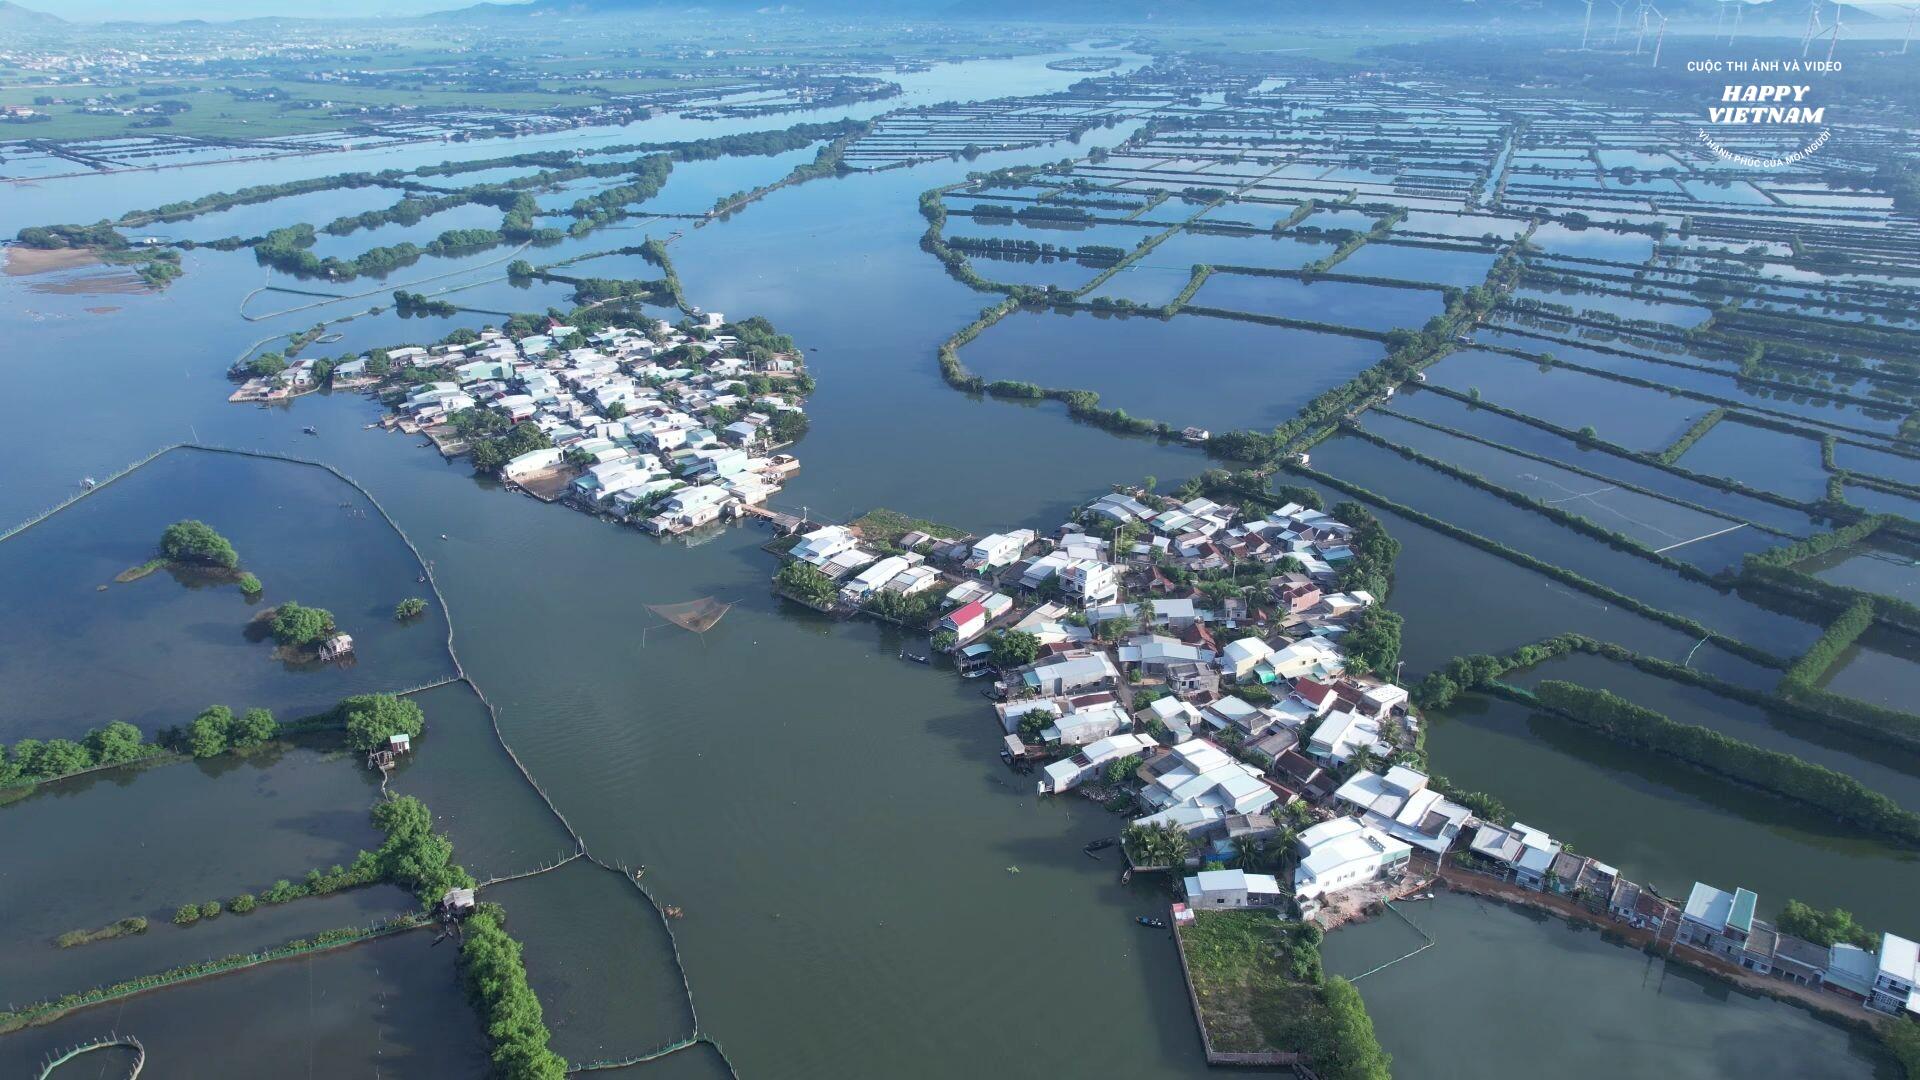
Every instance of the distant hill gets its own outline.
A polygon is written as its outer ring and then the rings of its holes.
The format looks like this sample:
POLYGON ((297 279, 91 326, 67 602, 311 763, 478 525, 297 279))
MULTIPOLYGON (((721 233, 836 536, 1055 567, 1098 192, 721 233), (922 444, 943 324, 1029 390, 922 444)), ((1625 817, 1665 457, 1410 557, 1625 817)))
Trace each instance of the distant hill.
MULTIPOLYGON (((657 14, 873 16, 909 19, 1087 22, 1137 25, 1226 23, 1324 26, 1387 21, 1457 25, 1463 22, 1563 23, 1580 17, 1579 0, 1346 0, 1334 5, 1321 0, 531 0, 500 3, 496 0, 440 13, 429 18, 467 17, 492 18, 657 14)), ((1675 22, 1696 26, 1722 16, 1716 0, 1665 0, 1659 7, 1675 22)), ((1805 18, 1805 0, 1759 0, 1745 12, 1749 21, 1781 22, 1805 18)), ((1872 21, 1873 13, 1848 5, 1847 20, 1872 21)), ((1594 23, 1611 20, 1605 3, 1595 5, 1594 23)))
POLYGON ((67 21, 54 15, 21 6, 9 0, 0 0, 0 29, 16 29, 63 26, 67 21))

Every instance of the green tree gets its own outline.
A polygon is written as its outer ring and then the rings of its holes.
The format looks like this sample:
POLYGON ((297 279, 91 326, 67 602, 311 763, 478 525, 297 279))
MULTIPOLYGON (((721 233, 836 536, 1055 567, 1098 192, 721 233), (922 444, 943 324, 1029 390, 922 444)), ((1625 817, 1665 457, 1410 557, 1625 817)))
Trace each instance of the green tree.
POLYGON ((331 632, 335 626, 332 614, 324 609, 305 607, 293 601, 286 601, 276 609, 272 622, 272 632, 277 641, 286 646, 302 646, 314 643, 331 632))
POLYGON ((96 761, 101 764, 120 764, 135 760, 146 753, 142 735, 138 728, 128 723, 117 721, 88 734, 85 744, 96 761))
POLYGON ((346 698, 336 708, 336 713, 343 722, 351 745, 363 751, 387 747, 392 734, 403 734, 417 738, 424 729, 424 716, 420 708, 410 700, 398 698, 388 694, 365 694, 346 698))
POLYGON ((832 579, 810 565, 795 561, 784 566, 775 575, 775 583, 787 594, 817 607, 830 605, 835 599, 838 591, 832 579))
POLYGON ((1328 1080, 1391 1080, 1391 1057, 1380 1048, 1372 1022, 1358 991, 1345 979, 1333 976, 1325 982, 1321 991, 1327 1014, 1322 1046, 1311 1056, 1317 1072, 1328 1080))
POLYGON ((272 739, 278 734, 278 725, 271 711, 264 708, 256 707, 248 709, 231 723, 229 730, 229 742, 236 747, 255 747, 272 739))
POLYGON ((89 768, 94 764, 93 756, 84 746, 71 740, 55 738, 40 745, 35 762, 36 771, 44 778, 57 777, 89 768))
POLYGON ((1033 663, 1039 654, 1040 642, 1037 636, 1029 632, 1017 630, 1007 630, 994 635, 991 642, 993 664, 1003 669, 1010 669, 1033 663))
POLYGON ((1872 950, 1879 946, 1879 936, 1857 924, 1850 913, 1842 909, 1821 910, 1791 898, 1775 921, 1779 930, 1829 948, 1836 944, 1846 943, 1872 950))
POLYGON ((257 901, 254 895, 250 893, 244 893, 232 898, 228 904, 228 910, 238 914, 246 914, 254 910, 257 905, 257 901))
POLYGON ((235 720, 232 710, 224 705, 213 705, 202 712, 189 725, 186 738, 190 751, 195 758, 209 758, 225 752, 229 749, 231 733, 235 720))
POLYGON ((163 531, 160 543, 162 553, 175 561, 206 564, 228 569, 236 568, 239 564, 239 557, 230 542, 210 526, 197 520, 188 519, 173 523, 163 531))
POLYGON ((427 601, 420 598, 408 598, 401 601, 396 605, 394 615, 396 620, 404 621, 418 617, 427 609, 427 601))

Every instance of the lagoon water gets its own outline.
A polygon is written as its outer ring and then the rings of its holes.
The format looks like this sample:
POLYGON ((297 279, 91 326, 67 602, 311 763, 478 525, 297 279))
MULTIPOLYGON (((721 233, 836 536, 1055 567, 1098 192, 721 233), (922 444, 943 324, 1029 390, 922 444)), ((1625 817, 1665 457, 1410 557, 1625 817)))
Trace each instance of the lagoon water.
MULTIPOLYGON (((32 294, 0 278, 0 325, 18 358, 9 382, 16 420, 0 430, 0 519, 16 520, 156 447, 182 438, 324 458, 367 486, 431 560, 472 678, 498 707, 500 730, 600 859, 647 868, 648 885, 687 914, 673 925, 704 1031, 748 1074, 781 1077, 1200 1076, 1206 1073, 1172 945, 1131 918, 1166 899, 1158 883, 1118 886, 1111 854, 1092 861, 1079 850, 1117 821, 1088 802, 1039 799, 994 759, 995 725, 972 683, 900 661, 898 634, 864 623, 836 624, 768 595, 765 535, 751 527, 695 544, 661 543, 573 512, 508 495, 412 440, 364 428, 376 404, 350 394, 313 394, 288 408, 228 405, 226 364, 271 336, 372 306, 378 295, 245 323, 236 314, 264 276, 248 255, 196 251, 166 294, 102 297, 32 294), (657 624, 641 605, 715 596, 736 606, 703 637, 657 624)), ((729 220, 687 231, 671 248, 689 299, 737 317, 758 312, 813 351, 812 428, 782 505, 841 520, 880 504, 971 530, 1051 526, 1111 484, 1153 475, 1169 486, 1206 465, 1201 454, 1069 422, 1058 408, 976 399, 950 391, 933 364, 935 346, 992 300, 951 280, 918 246, 920 190, 1120 141, 1127 129, 1085 135, 1080 145, 987 154, 780 190, 729 220)), ((3 809, 10 843, 29 845, 54 870, 0 858, 0 883, 40 912, 28 936, 162 908, 186 890, 232 893, 369 842, 372 785, 355 761, 238 762, 228 773, 177 764, 121 781, 96 780, 3 809), (193 852, 203 869, 176 883, 158 851, 150 875, 81 873, 158 788, 201 808, 218 850, 193 852), (87 896, 87 911, 40 910, 58 897, 87 896)), ((1713 841, 1639 851, 1589 820, 1621 784, 1624 765, 1593 786, 1584 750, 1445 718, 1433 733, 1435 765, 1469 785, 1506 793, 1509 803, 1664 883, 1747 870, 1712 853, 1747 847, 1780 875, 1760 890, 1849 906, 1875 924, 1898 920, 1887 899, 1912 894, 1912 864, 1800 825, 1751 802, 1642 793, 1656 807, 1678 802, 1713 841)), ((404 1075, 473 1075, 479 1034, 452 983, 452 952, 419 936, 136 1000, 115 1015, 181 1074, 197 1048, 220 1048, 203 1062, 255 1070, 254 1037, 234 1038, 232 1016, 252 1008, 269 1016, 262 1039, 310 1014, 257 1007, 331 988, 318 1014, 342 1073, 378 1054, 404 1075)), ((84 539, 8 577, 8 600, 45 593, 43 624, 81 618, 85 603, 183 602, 181 586, 161 577, 103 593, 61 594, 133 561, 178 506, 203 514, 233 537, 270 589, 299 587, 343 612, 389 607, 406 559, 321 506, 278 522, 261 486, 154 473, 142 514, 109 529, 118 484, 71 511, 84 539)), ((496 888, 547 1000, 557 1044, 570 1056, 622 1056, 688 1033, 679 976, 655 918, 613 874, 584 864, 496 888)), ((1407 545, 1393 602, 1407 615, 1410 670, 1476 645, 1507 648, 1558 629, 1583 629, 1677 658, 1691 643, 1382 514, 1407 545)), ((539 868, 571 845, 494 746, 486 712, 463 686, 425 694, 422 755, 395 776, 395 790, 422 795, 458 844, 457 853, 486 876, 539 868)), ((430 147, 126 175, 34 187, 0 209, 3 229, 81 219, 241 184, 551 147, 680 138, 826 119, 841 111, 740 124, 663 121, 488 146, 430 147)), ((212 627, 164 710, 152 689, 85 677, 65 656, 8 679, 25 692, 89 720, 130 713, 141 702, 166 715, 199 700, 189 675, 240 696, 336 696, 327 673, 290 673, 242 693, 259 657, 212 627)), ((1354 337, 1251 352, 1276 370, 1269 385, 1243 367, 1191 402, 1193 422, 1219 427, 1290 413, 1324 376, 1329 385, 1378 346, 1354 337)), ((1045 69, 1047 56, 940 68, 909 77, 918 101, 1061 89, 1078 78, 1045 69)), ((1701 990, 1688 1022, 1701 1037, 1668 1050, 1667 1064, 1704 1076, 1728 1062, 1724 1043, 1751 1035, 1748 1004, 1701 990)), ((401 320, 390 313, 338 325, 348 338, 323 352, 439 336, 495 319, 401 320)), ((0 1072, 108 1019, 104 1010, 0 1041, 0 1072)), ((1598 1055, 1618 1037, 1584 1021, 1578 1004, 1544 997, 1535 1022, 1598 1055)), ((1391 1049, 1418 1063, 1406 1046, 1420 1006, 1363 982, 1391 1049)), ((1842 1035, 1801 1013, 1766 1014, 1769 1025, 1850 1064, 1842 1035)), ((1115 344, 1064 335, 1022 366, 1100 365, 1115 344)), ((764 162, 733 160, 702 174, 696 201, 764 179, 764 162)), ((498 252, 405 268, 370 290, 457 268, 482 281, 498 252)), ((1450 966, 1456 984, 1493 993, 1525 962, 1450 966)), ((658 223, 568 242, 540 254, 541 261, 632 243, 658 223)), ((1656 996, 1620 997, 1621 1024, 1657 1024, 1671 1004, 1656 996)), ((649 1076, 709 1075, 706 1049, 631 1071, 649 1076)), ((413 658, 434 627, 395 628, 376 658, 413 658)), ((560 303, 551 293, 492 290, 480 306, 509 311, 560 303)), ((1474 1075, 1531 1076, 1533 1055, 1488 1055, 1474 1075)), ((1092 317, 1020 316, 1112 331, 1184 326, 1092 317)), ((184 648, 177 614, 150 616, 154 647, 184 648)), ((1797 1075, 1790 1058, 1736 1059, 1750 1077, 1797 1075)), ((238 596, 184 595, 216 623, 238 596)), ((64 522, 0 543, 0 560, 64 522)), ((346 196, 310 211, 321 222, 358 204, 346 196)), ((1160 415, 1159 395, 1139 381, 1139 413, 1160 415)))

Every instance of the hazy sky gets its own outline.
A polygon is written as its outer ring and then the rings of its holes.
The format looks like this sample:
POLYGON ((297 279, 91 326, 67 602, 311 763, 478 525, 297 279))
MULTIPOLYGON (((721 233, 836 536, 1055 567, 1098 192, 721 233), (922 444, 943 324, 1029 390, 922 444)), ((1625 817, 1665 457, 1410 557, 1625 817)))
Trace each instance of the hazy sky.
POLYGON ((156 20, 199 18, 222 20, 271 15, 354 17, 415 14, 464 6, 474 0, 321 0, 317 3, 312 0, 15 0, 22 6, 43 11, 74 21, 93 22, 117 19, 156 20))

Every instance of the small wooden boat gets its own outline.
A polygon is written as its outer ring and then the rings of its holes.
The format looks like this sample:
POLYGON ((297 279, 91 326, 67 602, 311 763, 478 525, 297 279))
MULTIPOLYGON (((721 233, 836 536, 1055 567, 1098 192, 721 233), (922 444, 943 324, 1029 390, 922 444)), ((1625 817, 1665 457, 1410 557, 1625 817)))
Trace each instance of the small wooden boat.
POLYGON ((930 657, 911 653, 902 650, 898 655, 902 659, 921 664, 930 664, 930 657))
POLYGON ((1144 916, 1137 916, 1136 921, 1139 925, 1150 928, 1159 929, 1165 929, 1166 925, 1165 921, 1159 918, 1144 916))
POLYGON ((1113 838, 1102 838, 1091 841, 1084 846, 1083 850, 1091 852, 1102 850, 1112 847, 1116 842, 1113 838))
POLYGON ((303 430, 306 435, 318 435, 317 428, 313 426, 306 426, 303 430))

